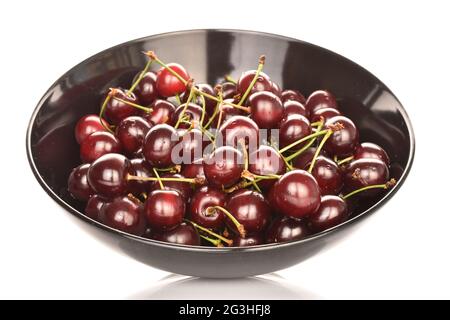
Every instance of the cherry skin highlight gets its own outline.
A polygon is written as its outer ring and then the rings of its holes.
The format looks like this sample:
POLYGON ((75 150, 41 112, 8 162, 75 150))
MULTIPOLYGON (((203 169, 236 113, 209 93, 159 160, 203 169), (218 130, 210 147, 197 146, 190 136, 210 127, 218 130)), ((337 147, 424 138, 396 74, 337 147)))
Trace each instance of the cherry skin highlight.
POLYGON ((214 230, 218 230, 224 227, 224 214, 219 210, 212 210, 209 212, 207 212, 207 208, 217 206, 224 207, 226 202, 227 197, 225 193, 218 189, 210 186, 203 186, 195 192, 191 200, 190 205, 189 211, 190 215, 190 219, 194 222, 206 228, 214 230))
POLYGON ((385 150, 379 146, 373 143, 368 142, 364 142, 357 146, 355 151, 354 154, 354 158, 355 160, 368 158, 372 158, 382 160, 386 165, 390 165, 390 160, 385 150))
POLYGON ((90 186, 87 179, 87 173, 90 166, 89 164, 82 164, 72 170, 69 176, 68 183, 68 190, 72 196, 76 199, 83 201, 87 201, 94 193, 93 189, 90 186))
MULTIPOLYGON (((269 146, 261 145, 258 149, 253 152, 249 155, 249 171, 254 174, 262 176, 271 175, 280 175, 286 173, 286 164, 278 153, 275 149, 269 146)), ((258 182, 258 186, 264 190, 268 190, 276 181, 276 179, 265 179, 258 182)))
POLYGON ((136 108, 124 102, 115 99, 115 97, 128 102, 139 104, 138 100, 134 93, 130 93, 121 89, 115 89, 115 93, 114 97, 111 97, 106 106, 105 111, 105 116, 109 119, 112 124, 117 125, 124 119, 131 116, 138 115, 140 111, 136 108))
POLYGON ((78 143, 80 144, 90 135, 95 132, 102 131, 106 131, 105 127, 109 127, 108 123, 104 120, 101 121, 98 115, 93 114, 89 114, 79 119, 76 125, 75 130, 75 137, 78 143), (103 126, 102 124, 103 121, 103 126))
POLYGON ((146 222, 142 210, 142 203, 138 200, 131 197, 125 196, 116 198, 110 202, 103 205, 102 210, 103 219, 105 224, 113 228, 129 233, 141 236, 146 231, 146 222))
POLYGON ((85 215, 95 220, 102 222, 104 222, 104 218, 102 214, 102 209, 105 204, 110 203, 107 199, 102 197, 98 195, 92 195, 87 202, 86 206, 84 211, 85 215))
POLYGON ((144 211, 147 218, 148 225, 157 231, 164 231, 176 228, 177 226, 181 224, 185 214, 185 201, 181 195, 176 191, 168 189, 162 190, 155 190, 150 193, 145 203, 144 211))
MULTIPOLYGON (((311 134, 311 129, 309 120, 305 117, 300 115, 292 115, 287 118, 282 120, 280 126, 279 134, 280 148, 285 147, 311 134)), ((303 147, 307 142, 301 143, 291 148, 291 150, 297 150, 303 147)))
POLYGON ((188 223, 182 222, 180 225, 171 230, 164 232, 150 232, 150 238, 156 240, 176 244, 195 246, 200 245, 200 237, 196 229, 192 225, 188 223))
MULTIPOLYGON (((156 87, 156 73, 149 71, 144 74, 141 80, 134 90, 134 92, 140 102, 144 105, 149 105, 158 98, 156 87)), ((139 73, 134 77, 133 84, 137 80, 141 73, 139 73)))
POLYGON ((309 228, 315 232, 319 232, 328 229, 337 225, 345 221, 348 217, 348 208, 346 202, 341 198, 337 196, 332 195, 322 196, 320 206, 318 210, 307 218, 309 228))
POLYGON ((271 224, 268 228, 266 235, 266 243, 279 243, 303 239, 309 235, 310 233, 306 224, 303 220, 298 220, 287 217, 277 217, 271 224))
POLYGON ((248 102, 250 106, 251 113, 251 117, 255 122, 259 128, 269 129, 273 128, 278 127, 280 122, 283 117, 284 108, 281 101, 278 96, 271 92, 264 91, 254 93, 249 97, 248 102))
POLYGON ((173 127, 166 124, 159 124, 150 129, 147 134, 144 140, 143 147, 143 154, 145 159, 153 166, 158 168, 162 168, 169 167, 173 165, 172 152, 174 146, 178 143, 179 139, 178 133, 173 127))
POLYGON ((116 136, 120 143, 124 152, 129 155, 132 155, 138 151, 142 146, 143 141, 147 133, 150 129, 151 125, 141 117, 135 116, 126 118, 121 121, 116 130, 116 136))
POLYGON ((329 119, 325 124, 325 128, 327 128, 339 124, 344 127, 338 131, 335 131, 325 143, 324 147, 328 154, 339 157, 344 157, 349 155, 353 153, 359 142, 359 132, 357 128, 353 122, 349 118, 342 116, 336 116, 329 119))
POLYGON ((218 148, 212 153, 204 158, 203 169, 209 184, 221 188, 231 186, 240 180, 242 172, 244 168, 243 156, 241 152, 236 149, 229 146, 223 146, 218 148))
MULTIPOLYGON (((180 94, 186 90, 186 85, 182 82, 167 69, 162 68, 157 72, 156 83, 156 88, 159 95, 163 97, 170 97, 175 95, 180 94)), ((179 64, 175 63, 170 63, 166 65, 187 81, 190 78, 185 68, 179 64)))
MULTIPOLYGON (((347 168, 344 178, 344 182, 346 187, 346 191, 353 191, 367 186, 380 184, 384 184, 388 181, 389 177, 389 170, 386 164, 382 161, 378 159, 372 159, 368 158, 366 159, 359 159, 351 162, 347 168)), ((361 196, 373 196, 379 193, 383 189, 371 189, 373 190, 368 190, 359 194, 361 196)))
POLYGON ((99 131, 93 133, 84 139, 80 146, 80 156, 81 160, 85 163, 90 163, 94 161, 102 156, 106 154, 113 153, 122 153, 122 147, 120 143, 114 135, 108 132, 104 131, 99 131))
POLYGON ((161 124, 165 124, 174 125, 173 121, 172 123, 174 113, 176 108, 173 104, 166 100, 156 99, 149 107, 153 110, 149 113, 144 113, 143 116, 150 124, 154 125, 161 124))

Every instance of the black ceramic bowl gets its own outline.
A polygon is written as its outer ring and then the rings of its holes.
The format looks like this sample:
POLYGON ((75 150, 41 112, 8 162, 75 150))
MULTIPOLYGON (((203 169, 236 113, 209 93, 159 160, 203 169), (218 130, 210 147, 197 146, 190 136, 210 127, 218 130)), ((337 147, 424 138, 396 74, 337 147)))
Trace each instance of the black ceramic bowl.
POLYGON ((93 235, 140 261, 157 268, 176 273, 202 277, 225 278, 246 276, 267 273, 288 267, 304 260, 341 238, 358 223, 385 204, 402 185, 411 167, 414 153, 414 138, 411 124, 403 107, 391 91, 379 80, 369 72, 353 62, 337 54, 314 45, 293 39, 265 33, 231 30, 194 30, 157 35, 128 42, 103 51, 82 62, 70 70, 54 83, 39 102, 30 120, 27 137, 27 149, 30 165, 37 179, 47 193, 76 218, 77 222, 93 235), (173 245, 126 234, 103 225, 83 215, 83 205, 72 198, 67 191, 67 179, 71 169, 80 163, 78 146, 74 138, 74 127, 78 119, 85 114, 98 112, 103 93, 110 87, 128 86, 134 76, 145 64, 146 58, 141 51, 154 50, 167 61, 176 61, 185 66, 197 82, 215 83, 227 73, 237 77, 244 70, 255 68, 258 56, 265 53, 267 59, 265 72, 284 88, 298 89, 307 94, 317 89, 328 89, 337 96, 344 114, 349 115, 360 129, 361 141, 372 141, 384 147, 392 159, 392 176, 399 180, 396 186, 378 198, 358 204, 355 215, 349 220, 336 227, 303 240, 279 244, 271 244, 246 248, 214 248, 173 245))

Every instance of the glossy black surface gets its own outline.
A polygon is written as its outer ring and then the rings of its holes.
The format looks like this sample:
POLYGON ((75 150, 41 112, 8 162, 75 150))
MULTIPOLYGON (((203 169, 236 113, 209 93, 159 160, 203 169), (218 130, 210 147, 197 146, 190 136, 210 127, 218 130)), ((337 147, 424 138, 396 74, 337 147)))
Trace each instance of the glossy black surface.
POLYGON ((80 63, 55 82, 39 102, 30 122, 27 137, 27 148, 30 164, 36 177, 46 192, 69 212, 75 216, 78 223, 94 236, 140 261, 161 269, 176 273, 197 276, 223 278, 262 274, 288 267, 310 257, 326 246, 333 244, 341 238, 364 217, 381 207, 402 185, 411 166, 414 153, 414 139, 411 124, 404 109, 390 90, 379 80, 363 68, 339 55, 319 47, 300 41, 275 35, 254 32, 226 30, 194 30, 157 35, 128 42, 104 51, 80 63), (391 158, 391 174, 399 183, 385 194, 356 206, 357 214, 341 225, 303 240, 280 244, 274 244, 243 248, 214 248, 174 245, 130 235, 110 228, 82 215, 83 204, 73 199, 67 192, 67 178, 72 168, 80 163, 78 148, 74 135, 74 127, 78 119, 85 114, 98 112, 102 97, 108 88, 120 86, 127 87, 136 73, 144 66, 146 59, 141 51, 154 50, 166 61, 176 61, 185 66, 197 82, 214 83, 228 73, 237 79, 243 70, 256 68, 257 56, 264 53, 267 58, 265 72, 284 88, 297 89, 307 95, 317 89, 328 89, 336 95, 343 115, 349 115, 360 129, 361 141, 371 141, 383 147, 391 158))

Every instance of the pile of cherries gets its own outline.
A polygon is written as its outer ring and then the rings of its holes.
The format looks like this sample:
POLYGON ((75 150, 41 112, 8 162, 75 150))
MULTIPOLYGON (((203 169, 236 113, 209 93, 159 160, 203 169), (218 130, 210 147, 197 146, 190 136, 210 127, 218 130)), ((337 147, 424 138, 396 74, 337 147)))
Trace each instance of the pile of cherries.
POLYGON ((358 129, 350 118, 343 115, 333 94, 324 90, 315 91, 306 99, 298 90, 283 90, 263 72, 265 57, 261 55, 257 69, 243 72, 236 82, 227 76, 223 82, 213 87, 205 83, 195 83, 184 67, 176 63, 165 64, 150 50, 144 54, 149 58, 145 68, 136 75, 129 89, 111 88, 104 100, 98 115, 90 114, 81 118, 75 126, 75 137, 80 146, 81 165, 73 169, 68 179, 68 190, 74 198, 86 202, 85 215, 117 230, 152 239, 184 245, 233 246, 248 246, 297 240, 338 225, 351 216, 348 201, 372 197, 395 184, 389 173, 389 157, 381 147, 369 142, 360 143, 358 129), (157 72, 150 71, 153 62, 161 67, 157 72))

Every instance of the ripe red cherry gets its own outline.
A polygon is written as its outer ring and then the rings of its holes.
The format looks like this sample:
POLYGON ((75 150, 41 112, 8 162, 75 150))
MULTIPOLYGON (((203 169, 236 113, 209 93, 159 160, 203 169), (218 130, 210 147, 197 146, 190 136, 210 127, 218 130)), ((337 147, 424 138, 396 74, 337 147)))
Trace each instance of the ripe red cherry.
POLYGON ((144 210, 147 218, 147 221, 150 227, 158 231, 164 231, 173 229, 181 223, 185 214, 185 202, 182 196, 176 191, 168 189, 162 190, 153 190, 148 196, 146 201, 144 210))
POLYGON ((176 108, 173 104, 165 100, 157 99, 149 106, 153 110, 149 113, 144 113, 143 116, 147 121, 154 125, 159 124, 163 124, 165 123, 171 125, 175 124, 172 122, 174 113, 176 108))
POLYGON ((232 185, 239 181, 244 167, 243 156, 241 152, 236 149, 229 146, 223 146, 218 148, 212 153, 204 158, 203 169, 209 184, 218 187, 227 187, 232 185))
POLYGON ((81 160, 85 163, 89 163, 94 161, 100 157, 106 154, 111 153, 122 153, 122 148, 120 143, 114 135, 108 132, 104 131, 99 131, 93 133, 84 139, 80 146, 80 156, 81 160))
MULTIPOLYGON (((223 124, 228 120, 233 117, 239 115, 243 115, 243 111, 228 104, 224 104, 220 106, 222 113, 221 124, 223 124)), ((217 128, 218 123, 219 119, 219 115, 217 115, 213 121, 211 125, 211 128, 217 128)), ((226 99, 225 102, 229 102, 233 103, 235 99, 226 99)))
MULTIPOLYGON (((241 189, 231 194, 226 204, 226 208, 243 226, 248 235, 262 232, 266 227, 270 221, 271 213, 269 205, 262 194, 255 191, 245 189, 241 189)), ((228 218, 224 218, 229 229, 238 234, 235 224, 228 218)))
MULTIPOLYGON (((373 159, 368 158, 356 160, 351 162, 347 168, 345 173, 344 180, 345 186, 347 191, 352 191, 368 186, 372 185, 383 184, 387 182, 389 178, 389 170, 386 164, 382 161, 378 159, 373 159)), ((364 196, 373 196, 379 193, 383 189, 372 189, 360 193, 359 195, 364 196)))
POLYGON ((216 230, 223 228, 224 224, 224 214, 219 210, 211 210, 211 212, 205 211, 210 207, 217 206, 224 207, 227 197, 225 193, 218 189, 210 186, 203 186, 195 192, 192 198, 190 203, 190 207, 189 211, 191 220, 196 223, 206 228, 216 230))
POLYGON ((122 155, 114 153, 104 155, 93 162, 88 171, 88 183, 96 193, 107 198, 112 198, 126 194, 128 191, 128 175, 133 174, 130 161, 122 155))
MULTIPOLYGON (((286 173, 286 167, 285 163, 277 151, 273 148, 269 146, 261 145, 258 149, 253 152, 249 155, 249 171, 254 174, 259 175, 273 175, 271 174, 280 175, 286 173)), ((267 179, 266 180, 262 180, 257 184, 263 189, 268 190, 275 183, 276 179, 267 179)))
POLYGON ((89 164, 82 164, 72 170, 69 176, 68 183, 68 190, 72 196, 76 199, 83 201, 87 201, 94 193, 94 192, 88 183, 87 178, 87 173, 90 166, 89 164))
MULTIPOLYGON (((144 159, 140 158, 130 160, 131 166, 131 170, 134 176, 145 178, 153 177, 154 175, 151 167, 144 159)), ((152 188, 154 181, 132 180, 128 182, 128 190, 136 196, 140 196, 143 192, 144 193, 148 192, 152 188)))
POLYGON ((368 142, 364 142, 359 145, 355 150, 354 157, 355 160, 367 158, 372 158, 381 160, 387 165, 389 165, 390 161, 389 157, 384 149, 377 145, 373 143, 368 142))
MULTIPOLYGON (((176 191, 181 195, 182 195, 185 201, 189 201, 191 197, 192 193, 192 188, 190 183, 179 181, 163 181, 164 188, 167 189, 176 191)), ((161 176, 163 178, 186 178, 180 174, 179 174, 168 173, 161 176)), ((151 187, 150 189, 151 191, 160 189, 160 186, 158 182, 154 182, 151 187)))
MULTIPOLYGON (((137 97, 142 104, 147 105, 151 104, 158 97, 156 87, 156 74, 150 71, 145 73, 139 83, 136 87, 134 91, 137 97)), ((133 84, 137 80, 141 73, 139 73, 134 77, 133 84)))
POLYGON ((237 94, 237 87, 234 83, 228 82, 224 82, 222 85, 222 91, 223 99, 233 99, 237 94))
POLYGON ((200 180, 206 179, 204 172, 203 165, 203 159, 197 159, 192 163, 183 165, 181 174, 185 177, 188 178, 193 178, 202 179, 200 180))
POLYGON ((159 124, 150 129, 146 136, 144 140, 143 147, 143 154, 145 158, 151 165, 156 167, 161 168, 169 167, 173 165, 172 150, 179 141, 179 137, 177 131, 173 127, 166 124, 159 124))
POLYGON ((338 123, 344 127, 340 130, 334 132, 326 142, 324 146, 325 150, 331 155, 339 157, 344 157, 349 155, 353 153, 355 149, 359 142, 359 132, 357 128, 353 122, 349 118, 342 116, 336 116, 329 119, 325 124, 325 128, 336 125, 338 123))
POLYGON ((121 144, 122 148, 127 155, 132 155, 138 151, 142 146, 143 141, 147 133, 150 129, 151 125, 141 117, 136 116, 132 116, 124 119, 121 121, 116 130, 116 136, 121 144))
POLYGON ((305 104, 306 109, 311 113, 313 113, 320 109, 325 108, 333 108, 338 109, 338 105, 337 104, 336 99, 333 94, 328 91, 324 90, 318 90, 311 93, 311 94, 308 98, 305 104))
POLYGON ((305 222, 302 220, 298 220, 287 217, 277 217, 270 225, 267 230, 266 235, 266 243, 279 243, 297 240, 307 237, 310 233, 305 222))
POLYGON ((112 201, 103 205, 102 210, 102 214, 105 224, 111 227, 122 231, 140 236, 146 231, 146 223, 144 215, 143 217, 142 203, 135 198, 124 196, 116 198, 112 201))
MULTIPOLYGON (((237 83, 237 91, 242 95, 244 94, 250 85, 254 78, 256 74, 256 70, 250 70, 242 73, 237 83)), ((256 82, 250 92, 251 93, 262 91, 271 91, 272 85, 270 79, 264 72, 260 72, 256 82)))
POLYGON ((308 114, 304 105, 297 101, 293 100, 288 100, 283 103, 284 110, 283 117, 287 118, 291 115, 299 115, 307 117, 309 115, 308 114))
POLYGON ((150 232, 150 238, 156 240, 176 244, 195 246, 201 245, 200 237, 197 231, 192 225, 188 223, 183 222, 178 226, 173 229, 163 232, 150 232))
MULTIPOLYGON (((193 103, 189 103, 189 104, 185 111, 183 115, 183 118, 187 118, 186 121, 191 122, 191 121, 195 121, 198 123, 200 123, 203 111, 202 107, 198 105, 193 103)), ((176 109, 174 114, 173 115, 172 123, 176 123, 182 114, 185 104, 182 104, 176 109)), ((191 124, 184 123, 180 123, 178 127, 181 128, 189 128, 191 124)), ((204 125, 208 121, 209 117, 206 113, 204 119, 204 125)))
POLYGON ((296 90, 283 90, 281 94, 281 101, 282 99, 283 103, 289 101, 296 101, 302 104, 303 106, 306 102, 306 100, 303 94, 296 90))
POLYGON ((273 186, 274 190, 273 197, 274 197, 275 205, 283 215, 295 218, 302 218, 315 212, 316 212, 320 205, 320 189, 318 183, 312 175, 303 170, 293 170, 283 175, 273 186))
POLYGON ((249 102, 251 113, 251 117, 255 122, 259 128, 263 128, 268 129, 278 127, 280 122, 283 117, 283 113, 284 109, 281 101, 274 93, 266 91, 259 91, 261 92, 256 92, 251 95, 248 100, 249 102))
POLYGON ((341 115, 341 112, 338 110, 334 108, 321 108, 323 109, 319 109, 313 112, 310 117, 311 122, 317 122, 322 120, 322 118, 324 122, 328 121, 332 117, 341 115))
MULTIPOLYGON (((98 131, 106 131, 98 115, 89 114, 79 119, 76 125, 75 130, 75 138, 80 145, 84 140, 87 137, 91 134, 98 131)), ((103 120, 103 124, 108 127, 107 121, 103 120)))
MULTIPOLYGON (((196 88, 200 91, 208 94, 212 96, 216 96, 216 95, 211 85, 204 83, 200 83, 195 85, 196 88)), ((212 115, 216 106, 217 102, 215 100, 205 97, 205 107, 207 114, 212 115)), ((190 101, 200 106, 202 106, 203 100, 200 94, 199 94, 195 96, 197 98, 190 101)), ((187 90, 180 96, 181 102, 186 103, 189 96, 189 90, 187 90)))
MULTIPOLYGON (((174 96, 183 92, 186 90, 186 85, 182 82, 168 70, 162 67, 157 73, 156 84, 156 89, 160 96, 165 97, 169 97, 174 96)), ((185 68, 179 64, 175 63, 170 63, 166 65, 169 67, 184 79, 187 81, 190 78, 185 68)))
MULTIPOLYGON (((282 120, 280 126, 279 132, 279 136, 280 146, 283 147, 287 146, 295 142, 300 139, 305 137, 311 134, 311 129, 309 120, 305 117, 300 115, 292 115, 287 118, 282 120)), ((292 150, 297 150, 303 147, 305 143, 301 143, 292 148, 292 150)))
POLYGON ((104 218, 102 214, 102 209, 105 204, 109 203, 110 202, 106 199, 98 195, 92 195, 87 202, 85 209, 85 215, 95 220, 103 222, 104 218))
MULTIPOLYGON (((293 160, 293 163, 294 167, 299 169, 303 169, 307 168, 307 166, 312 160, 316 152, 317 148, 315 147, 310 147, 304 151, 298 156, 293 160)), ((328 157, 328 156, 325 150, 321 149, 319 153, 319 155, 323 156, 328 157)))
MULTIPOLYGON (((323 156, 319 156, 316 160, 315 164, 311 173, 316 180, 319 186, 322 195, 337 195, 341 190, 343 186, 343 179, 341 170, 335 162, 328 158, 323 156)), ((309 164, 306 166, 309 167, 309 164)))
POLYGON ((282 92, 282 91, 280 87, 276 82, 272 81, 271 82, 271 89, 269 91, 273 93, 278 97, 281 98, 282 92))
POLYGON ((239 235, 235 235, 231 238, 233 242, 233 246, 236 247, 243 247, 259 245, 264 244, 264 240, 262 235, 260 234, 255 234, 253 235, 249 235, 244 238, 239 235))
POLYGON ((247 117, 243 116, 234 116, 229 119, 223 123, 219 130, 219 134, 221 135, 224 146, 240 147, 240 142, 241 140, 245 141, 245 144, 250 146, 251 151, 255 150, 258 145, 259 133, 259 128, 255 122, 251 119, 247 117))
POLYGON ((319 232, 328 229, 337 225, 345 221, 348 217, 348 210, 346 202, 341 198, 337 196, 332 195, 328 195, 321 198, 321 203, 319 209, 308 217, 308 225, 311 230, 315 232, 319 232))
POLYGON ((203 133, 198 129, 195 128, 188 131, 184 130, 178 130, 180 137, 181 135, 181 140, 177 147, 179 151, 174 153, 179 156, 181 161, 179 163, 185 164, 189 164, 196 160, 203 158, 203 151, 210 142, 209 140, 205 139, 203 133))
POLYGON ((115 125, 119 124, 121 120, 134 115, 138 115, 140 111, 136 108, 114 98, 116 97, 122 100, 138 104, 140 103, 134 93, 130 93, 121 89, 115 89, 114 97, 111 97, 106 106, 105 111, 105 116, 109 119, 111 123, 115 125))

